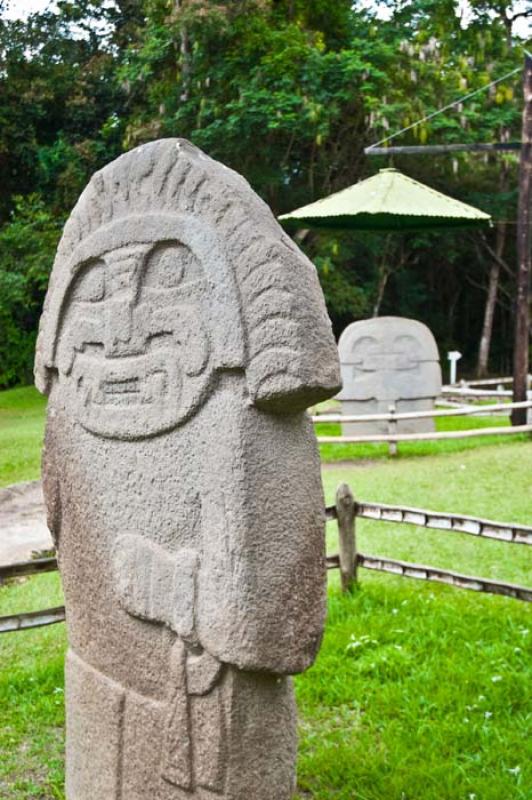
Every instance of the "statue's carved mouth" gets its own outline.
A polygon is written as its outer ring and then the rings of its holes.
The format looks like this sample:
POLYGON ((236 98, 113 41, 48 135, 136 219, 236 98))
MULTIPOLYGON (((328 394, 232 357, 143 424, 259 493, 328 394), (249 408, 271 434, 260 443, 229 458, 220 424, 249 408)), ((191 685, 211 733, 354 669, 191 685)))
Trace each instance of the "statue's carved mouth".
POLYGON ((77 352, 68 382, 81 424, 90 431, 120 438, 136 438, 174 425, 182 412, 183 377, 178 354, 174 348, 149 349, 144 354, 108 358, 102 349, 91 348, 90 352, 77 352))
POLYGON ((168 390, 168 373, 163 370, 156 370, 141 376, 119 379, 112 378, 108 379, 104 377, 96 391, 92 391, 91 402, 104 406, 124 406, 152 404, 166 397, 168 390))
POLYGON ((81 396, 82 406, 87 410, 92 406, 97 406, 102 414, 114 409, 147 406, 164 406, 172 396, 174 402, 178 401, 180 385, 175 353, 160 350, 155 353, 149 352, 143 355, 108 359, 103 356, 88 355, 83 353, 78 354, 75 361, 74 374, 78 392, 81 396))
POLYGON ((140 381, 138 377, 121 380, 109 380, 104 382, 102 389, 107 400, 112 400, 124 398, 128 396, 140 394, 140 381))

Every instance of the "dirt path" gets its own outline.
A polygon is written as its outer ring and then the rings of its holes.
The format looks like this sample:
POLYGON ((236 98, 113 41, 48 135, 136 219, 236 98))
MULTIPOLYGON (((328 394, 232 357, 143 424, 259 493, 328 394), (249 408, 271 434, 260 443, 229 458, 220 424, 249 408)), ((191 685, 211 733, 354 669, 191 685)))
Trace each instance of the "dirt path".
POLYGON ((0 564, 7 564, 25 560, 31 557, 32 551, 47 549, 53 546, 50 534, 46 525, 42 489, 40 480, 9 486, 0 490, 0 564))

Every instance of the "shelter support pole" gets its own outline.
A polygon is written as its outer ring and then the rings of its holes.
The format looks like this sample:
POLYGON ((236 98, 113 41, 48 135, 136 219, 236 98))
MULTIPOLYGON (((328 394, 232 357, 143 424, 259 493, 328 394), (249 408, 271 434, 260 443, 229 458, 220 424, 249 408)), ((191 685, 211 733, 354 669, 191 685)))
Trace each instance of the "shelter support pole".
MULTIPOLYGON (((529 358, 529 317, 532 234, 531 230, 532 222, 531 204, 532 200, 532 57, 526 54, 523 81, 524 104, 522 122, 522 144, 519 171, 519 191, 517 233, 518 270, 517 277, 513 374, 513 401, 518 402, 527 400, 527 389, 529 358)), ((511 416, 513 426, 526 424, 527 409, 513 409, 511 416)))
POLYGON ((500 143, 471 143, 439 145, 390 146, 377 147, 375 146, 369 146, 364 149, 364 154, 368 156, 413 155, 433 155, 446 154, 460 152, 496 152, 519 151, 521 148, 521 143, 517 142, 502 142, 500 143))
POLYGON ((357 582, 357 568, 356 535, 355 528, 356 506, 350 487, 344 483, 339 485, 336 494, 336 511, 339 539, 339 554, 341 581, 342 592, 350 592, 357 582))

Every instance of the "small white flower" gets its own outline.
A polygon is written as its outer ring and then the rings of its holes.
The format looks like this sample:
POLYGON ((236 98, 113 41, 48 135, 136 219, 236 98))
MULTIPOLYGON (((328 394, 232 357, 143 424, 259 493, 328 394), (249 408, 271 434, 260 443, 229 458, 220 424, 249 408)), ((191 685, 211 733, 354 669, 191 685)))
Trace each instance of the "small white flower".
POLYGON ((502 676, 500 675, 496 675, 492 676, 491 680, 493 683, 497 683, 503 680, 502 676))
POLYGON ((346 647, 346 652, 352 651, 361 648, 365 647, 367 645, 378 645, 378 640, 372 639, 367 635, 363 635, 359 638, 361 639, 357 639, 351 634, 351 640, 346 647))
POLYGON ((508 771, 510 774, 517 775, 521 772, 521 768, 518 764, 516 767, 512 768, 508 768, 508 771))
POLYGON ((485 719, 490 719, 493 715, 494 714, 490 711, 486 711, 484 714, 485 719))

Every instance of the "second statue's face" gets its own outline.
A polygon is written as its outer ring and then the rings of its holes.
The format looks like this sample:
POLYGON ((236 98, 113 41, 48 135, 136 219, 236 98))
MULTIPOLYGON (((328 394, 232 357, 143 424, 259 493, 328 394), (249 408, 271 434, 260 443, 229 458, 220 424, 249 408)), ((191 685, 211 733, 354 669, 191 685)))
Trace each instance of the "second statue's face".
POLYGON ((60 385, 66 392, 67 404, 83 427, 96 434, 119 439, 136 439, 154 435, 176 426, 196 407, 208 384, 211 373, 209 337, 202 323, 201 300, 208 287, 202 266, 190 247, 175 238, 146 243, 145 238, 123 244, 118 235, 116 244, 73 266, 74 275, 64 306, 57 356, 60 385))
POLYGON ((340 350, 344 385, 343 397, 363 401, 375 400, 392 402, 438 396, 441 385, 441 376, 436 346, 429 330, 414 321, 396 318, 376 318, 355 323, 346 330, 346 336, 340 343, 340 350))
POLYGON ((411 335, 396 335, 392 336, 383 336, 379 339, 372 336, 365 336, 356 341, 352 349, 352 366, 354 379, 367 394, 392 400, 409 397, 413 392, 416 397, 423 386, 425 377, 420 344, 411 335))

